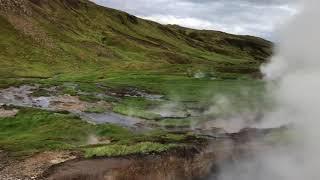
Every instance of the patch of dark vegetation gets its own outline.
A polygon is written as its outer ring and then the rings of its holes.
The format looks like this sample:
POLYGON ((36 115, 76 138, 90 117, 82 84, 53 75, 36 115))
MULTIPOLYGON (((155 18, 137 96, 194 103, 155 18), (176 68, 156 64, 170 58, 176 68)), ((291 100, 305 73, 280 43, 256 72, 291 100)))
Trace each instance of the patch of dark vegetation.
POLYGON ((270 46, 272 46, 271 42, 266 42, 262 43, 262 40, 253 40, 253 39, 249 37, 244 39, 230 38, 225 38, 224 41, 233 46, 238 47, 241 51, 245 51, 257 60, 264 61, 269 57, 272 52, 271 51, 270 46))
POLYGON ((158 28, 166 34, 170 36, 178 37, 177 36, 177 32, 173 31, 173 30, 166 26, 160 25, 158 25, 158 28))
POLYGON ((268 136, 269 135, 273 135, 277 133, 284 133, 289 130, 287 126, 281 126, 283 127, 275 128, 263 129, 249 128, 243 129, 239 132, 238 133, 230 134, 230 136, 234 141, 239 143, 240 144, 244 142, 252 141, 256 139, 263 139, 263 138, 268 136))
MULTIPOLYGON (((242 67, 240 68, 233 65, 229 65, 229 66, 218 67, 217 70, 222 73, 227 73, 244 74, 252 75, 254 76, 256 74, 261 74, 260 71, 255 68, 251 67, 253 68, 247 67, 242 67)), ((233 79, 237 79, 237 77, 233 77, 235 78, 231 78, 233 79)), ((227 79, 229 79, 228 77, 227 79)))
POLYGON ((152 92, 143 89, 139 89, 135 87, 131 87, 127 86, 126 87, 122 87, 114 88, 107 87, 107 88, 105 92, 107 95, 115 97, 143 97, 143 96, 148 94, 152 94, 152 92))
POLYGON ((146 40, 144 39, 138 38, 134 36, 124 33, 113 28, 111 28, 114 32, 120 35, 125 39, 138 43, 140 45, 150 47, 163 49, 167 50, 167 48, 163 46, 162 45, 155 42, 146 40))
POLYGON ((66 3, 67 6, 72 8, 77 9, 81 7, 81 1, 77 0, 63 0, 60 2, 65 3, 66 3))
POLYGON ((139 22, 137 17, 129 14, 127 14, 127 20, 133 24, 138 24, 139 22))
POLYGON ((168 50, 173 51, 173 50, 177 50, 177 47, 176 47, 169 43, 163 40, 158 38, 154 38, 150 36, 146 36, 147 39, 153 42, 155 42, 168 50))
POLYGON ((45 0, 30 0, 30 2, 38 6, 42 6, 44 1, 45 0))
POLYGON ((169 63, 172 64, 190 64, 192 61, 185 56, 177 53, 173 53, 169 52, 168 53, 164 53, 162 54, 166 57, 168 58, 166 58, 169 63))
POLYGON ((34 91, 33 91, 31 95, 35 97, 48 97, 52 95, 53 95, 52 91, 46 90, 48 89, 39 88, 37 89, 34 91))
POLYGON ((139 22, 137 17, 129 14, 124 13, 126 14, 118 14, 118 19, 120 20, 121 24, 128 26, 129 24, 127 23, 135 24, 136 26, 139 22))

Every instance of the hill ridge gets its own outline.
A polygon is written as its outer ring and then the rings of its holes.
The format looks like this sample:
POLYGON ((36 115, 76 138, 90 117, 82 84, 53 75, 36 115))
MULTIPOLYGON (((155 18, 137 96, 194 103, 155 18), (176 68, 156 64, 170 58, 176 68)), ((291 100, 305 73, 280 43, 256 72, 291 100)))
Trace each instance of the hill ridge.
POLYGON ((6 76, 50 76, 61 73, 96 71, 100 69, 106 69, 110 71, 134 71, 139 70, 143 71, 186 74, 190 71, 218 72, 225 73, 257 74, 261 63, 265 62, 272 53, 272 43, 264 39, 251 36, 240 36, 212 30, 196 30, 173 25, 164 25, 151 21, 142 19, 124 12, 109 8, 100 6, 88 0, 0 0, 0 47, 4 49, 0 54, 0 74, 6 76))

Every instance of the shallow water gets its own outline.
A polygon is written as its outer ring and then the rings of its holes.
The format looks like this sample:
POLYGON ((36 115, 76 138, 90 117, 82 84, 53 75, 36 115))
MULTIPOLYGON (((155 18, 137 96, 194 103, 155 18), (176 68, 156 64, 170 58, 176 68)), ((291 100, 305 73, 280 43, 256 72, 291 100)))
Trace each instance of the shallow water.
POLYGON ((142 127, 138 125, 140 125, 145 123, 145 121, 141 119, 127 116, 122 115, 111 112, 99 113, 88 113, 82 112, 78 114, 80 115, 80 117, 88 121, 93 122, 97 124, 102 124, 106 123, 117 124, 121 125, 125 127, 136 127, 134 128, 142 127))
POLYGON ((77 97, 67 96, 61 96, 39 97, 33 97, 32 94, 38 87, 36 86, 28 86, 24 85, 19 87, 11 87, 6 89, 0 90, 0 105, 10 105, 24 107, 31 107, 55 111, 64 110, 79 116, 83 119, 90 122, 98 124, 108 123, 121 125, 122 126, 132 128, 142 128, 142 124, 144 124, 144 120, 136 118, 122 115, 111 112, 97 113, 88 113, 84 112, 86 108, 91 104, 81 101, 77 97))

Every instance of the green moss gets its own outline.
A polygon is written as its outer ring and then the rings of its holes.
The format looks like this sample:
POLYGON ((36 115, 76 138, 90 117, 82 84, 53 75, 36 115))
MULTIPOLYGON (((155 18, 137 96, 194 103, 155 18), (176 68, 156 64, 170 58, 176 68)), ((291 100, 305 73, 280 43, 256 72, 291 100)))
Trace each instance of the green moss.
POLYGON ((0 118, 0 146, 5 149, 24 154, 25 153, 36 152, 45 150, 66 149, 75 147, 85 142, 87 136, 93 128, 92 126, 71 115, 47 112, 45 111, 30 109, 21 109, 16 117, 4 118, 0 118))
POLYGON ((146 119, 156 119, 160 118, 160 116, 150 111, 150 107, 152 107, 158 105, 159 103, 155 101, 151 101, 144 98, 126 98, 124 99, 118 103, 115 104, 113 108, 113 111, 121 114, 138 117, 146 119))
POLYGON ((74 87, 70 86, 66 86, 64 87, 63 87, 62 91, 60 93, 64 95, 65 94, 67 94, 73 96, 77 96, 78 94, 78 90, 74 87))
POLYGON ((85 112, 92 113, 102 113, 107 111, 106 108, 102 107, 91 107, 87 109, 86 108, 85 112))
POLYGON ((135 136, 131 131, 127 129, 116 125, 108 124, 103 124, 96 127, 96 134, 99 136, 104 137, 108 137, 118 141, 122 139, 127 139, 131 137, 135 136))
POLYGON ((0 118, 0 148, 11 152, 17 155, 26 155, 47 150, 51 150, 74 149, 82 145, 86 145, 89 135, 93 134, 97 134, 97 136, 101 136, 109 138, 119 139, 121 137, 125 138, 131 136, 131 132, 123 128, 113 125, 107 125, 96 126, 88 123, 76 117, 69 114, 55 113, 41 110, 31 109, 20 109, 20 112, 14 117, 4 118, 0 118))
MULTIPOLYGON (((262 96, 264 93, 264 82, 259 80, 247 79, 197 79, 184 76, 172 75, 155 74, 131 73, 124 73, 120 74, 116 73, 117 74, 110 74, 108 79, 101 80, 101 82, 115 87, 127 87, 125 86, 136 87, 146 89, 150 91, 155 92, 166 95, 166 98, 175 101, 198 102, 205 102, 211 100, 207 98, 213 97, 217 95, 232 96, 241 99, 239 102, 249 101, 262 96)), ((143 102, 136 102, 138 106, 144 106, 143 102), (138 105, 141 103, 143 105, 138 105)))
POLYGON ((179 144, 183 145, 187 139, 193 137, 192 135, 184 134, 178 134, 168 133, 161 130, 157 130, 145 133, 134 133, 127 129, 119 126, 110 124, 94 125, 88 123, 74 116, 67 113, 58 113, 41 110, 22 108, 16 117, 4 118, 0 118, 0 149, 8 151, 14 156, 24 156, 33 154, 39 152, 54 150, 78 150, 81 148, 88 147, 88 143, 89 137, 93 135, 98 137, 100 139, 107 139, 112 141, 113 145, 99 148, 89 148, 85 151, 88 157, 95 156, 114 156, 141 153, 162 152, 174 147, 179 144))
POLYGON ((38 88, 40 89, 38 89, 32 93, 32 96, 37 97, 49 97, 50 96, 50 92, 44 89, 38 88))
POLYGON ((86 158, 97 157, 106 156, 104 157, 121 156, 133 154, 142 154, 157 153, 169 150, 169 149, 177 147, 177 145, 171 144, 164 144, 148 142, 141 142, 143 143, 139 143, 132 145, 111 145, 100 147, 93 148, 89 148, 85 150, 85 156, 86 158))

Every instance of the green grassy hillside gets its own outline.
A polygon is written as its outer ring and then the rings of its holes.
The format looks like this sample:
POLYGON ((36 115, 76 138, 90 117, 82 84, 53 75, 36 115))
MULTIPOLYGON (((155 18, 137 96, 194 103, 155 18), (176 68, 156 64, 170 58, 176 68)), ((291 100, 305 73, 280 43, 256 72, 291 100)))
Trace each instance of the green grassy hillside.
MULTIPOLYGON (((209 118, 231 114, 246 112, 259 112, 268 101, 264 102, 264 83, 260 80, 247 77, 252 76, 259 76, 259 66, 266 61, 272 52, 272 43, 257 37, 234 35, 216 31, 196 30, 173 25, 163 25, 150 21, 144 20, 120 11, 99 6, 87 0, 0 0, 0 89, 21 84, 39 84, 39 89, 32 95, 50 96, 44 88, 55 87, 58 95, 66 94, 79 97, 81 100, 91 102, 102 101, 108 104, 113 112, 141 118, 161 126, 188 126, 197 121, 197 117, 159 119, 159 116, 152 111, 161 108, 171 112, 171 107, 161 107, 173 104, 173 109, 198 111, 201 115, 209 118), (134 96, 129 94, 136 91, 165 96, 160 101, 134 96), (227 97, 230 102, 223 106, 221 112, 212 112, 210 107, 217 106, 216 99, 223 96, 227 97)), ((166 151, 177 143, 183 144, 196 137, 186 134, 170 134, 163 130, 140 134, 134 133, 124 128, 109 124, 101 125, 92 125, 71 114, 64 112, 54 112, 22 107, 6 107, 20 109, 19 113, 12 117, 0 117, 0 150, 12 152, 16 155, 28 155, 37 152, 52 150, 70 150, 85 151, 87 156, 123 155, 140 152, 145 153, 166 151), (92 135, 102 139, 110 140, 110 146, 88 147, 88 138, 92 135)), ((98 106, 87 110, 93 112, 108 111, 98 106)))
POLYGON ((87 0, 0 0, 0 77, 51 77, 58 74, 90 73, 95 72, 105 73, 132 72, 184 75, 191 76, 200 71, 209 74, 227 73, 253 75, 258 73, 258 68, 271 54, 271 42, 259 38, 248 36, 238 36, 215 31, 194 30, 172 25, 166 26, 153 22, 141 19, 120 11, 99 6, 87 0))

